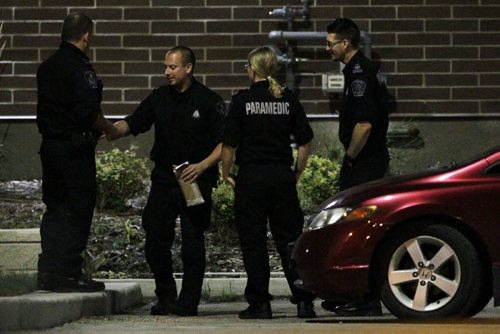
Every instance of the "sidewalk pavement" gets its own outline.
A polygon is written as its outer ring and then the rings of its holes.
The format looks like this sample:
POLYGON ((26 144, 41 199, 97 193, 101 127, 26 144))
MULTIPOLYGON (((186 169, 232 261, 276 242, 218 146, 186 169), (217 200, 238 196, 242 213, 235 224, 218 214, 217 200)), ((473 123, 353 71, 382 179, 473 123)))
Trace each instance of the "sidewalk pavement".
MULTIPOLYGON (((108 280, 102 279, 106 286, 106 290, 102 292, 86 293, 56 293, 44 291, 38 291, 28 294, 10 297, 0 297, 0 331, 9 330, 34 329, 44 329, 62 325, 65 323, 77 320, 83 316, 104 315, 124 313, 128 309, 142 303, 144 299, 154 298, 154 279, 128 279, 108 280)), ((225 274, 208 274, 204 281, 202 299, 220 299, 235 298, 243 295, 246 279, 243 274, 236 273, 231 277, 220 277, 225 274)), ((285 278, 279 273, 273 273, 270 282, 270 293, 274 296, 286 296, 290 294, 285 278)), ((176 279, 179 292, 180 290, 181 279, 176 279)))

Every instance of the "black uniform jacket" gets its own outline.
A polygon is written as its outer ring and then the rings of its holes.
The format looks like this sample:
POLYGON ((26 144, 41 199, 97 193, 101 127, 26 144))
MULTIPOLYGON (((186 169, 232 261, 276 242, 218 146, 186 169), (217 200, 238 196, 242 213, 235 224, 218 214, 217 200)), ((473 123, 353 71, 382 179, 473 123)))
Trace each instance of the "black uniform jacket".
POLYGON ((57 51, 39 66, 37 74, 38 95, 37 116, 37 125, 44 138, 61 139, 70 139, 72 133, 82 133, 90 130, 100 111, 100 106, 102 91, 102 83, 97 77, 85 53, 70 43, 63 41, 57 51))
POLYGON ((313 137, 313 132, 309 124, 303 108, 295 94, 288 90, 284 91, 283 97, 276 98, 268 92, 269 82, 266 80, 253 83, 249 89, 244 90, 233 96, 226 121, 223 143, 236 149, 236 164, 240 166, 251 165, 293 165, 293 159, 291 145, 292 141, 291 135, 299 146, 310 142, 313 137))
POLYGON ((372 62, 359 51, 353 57, 343 70, 345 78, 344 98, 344 109, 341 111, 339 119, 339 134, 340 140, 346 149, 348 148, 351 140, 354 127, 357 122, 369 122, 373 126, 367 142, 360 153, 359 158, 367 155, 376 154, 385 151, 386 136, 388 125, 388 94, 384 78, 372 62))
MULTIPOLYGON (((186 91, 179 93, 172 87, 167 85, 157 88, 144 99, 132 115, 126 117, 125 120, 128 124, 131 132, 134 136, 148 131, 154 123, 155 131, 155 140, 150 155, 151 160, 155 162, 156 167, 168 173, 172 170, 172 165, 177 165, 187 161, 195 164, 206 158, 221 141, 223 124, 226 112, 224 102, 220 96, 193 78, 192 84, 186 91)), ((207 179, 215 182, 217 175, 217 165, 200 175, 200 180, 207 179)))

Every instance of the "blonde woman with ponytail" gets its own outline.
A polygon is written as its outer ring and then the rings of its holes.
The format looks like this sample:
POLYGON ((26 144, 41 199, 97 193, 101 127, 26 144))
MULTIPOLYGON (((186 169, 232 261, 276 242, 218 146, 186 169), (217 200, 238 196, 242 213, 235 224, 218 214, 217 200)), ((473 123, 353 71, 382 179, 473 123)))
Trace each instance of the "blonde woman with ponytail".
POLYGON ((270 272, 266 242, 268 222, 281 258, 285 275, 292 293, 291 302, 297 305, 297 316, 301 318, 312 318, 316 316, 313 303, 315 296, 311 293, 297 288, 292 284, 299 278, 297 272, 289 267, 287 252, 287 245, 297 239, 302 231, 304 221, 297 194, 296 183, 306 165, 313 133, 302 106, 294 93, 282 88, 276 77, 279 67, 278 60, 272 48, 264 46, 250 51, 245 67, 251 82, 250 88, 239 92, 232 97, 224 132, 222 153, 223 179, 235 189, 235 214, 244 263, 248 276, 245 296, 249 304, 248 308, 238 313, 240 319, 267 319, 272 318, 269 289, 270 272), (292 136, 298 148, 298 157, 295 166, 292 151, 292 136), (239 174, 235 177, 230 174, 234 155, 239 174))

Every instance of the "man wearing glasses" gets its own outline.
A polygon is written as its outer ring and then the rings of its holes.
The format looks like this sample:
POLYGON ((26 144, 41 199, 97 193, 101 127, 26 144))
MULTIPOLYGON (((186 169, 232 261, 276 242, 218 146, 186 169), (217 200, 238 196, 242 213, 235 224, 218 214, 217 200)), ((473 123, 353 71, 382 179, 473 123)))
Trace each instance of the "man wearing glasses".
MULTIPOLYGON (((360 184, 381 178, 385 175, 390 160, 386 144, 386 137, 388 126, 388 94, 384 78, 376 66, 359 50, 360 34, 359 28, 352 20, 345 18, 336 18, 327 28, 326 50, 333 60, 342 62, 345 66, 343 70, 345 81, 343 96, 343 108, 339 115, 339 138, 345 149, 345 153, 340 173, 339 186, 341 191, 360 184)), ((359 302, 338 306, 336 302, 329 301, 323 302, 323 307, 342 316, 373 316, 381 314, 381 306, 377 297, 367 293, 359 302)))

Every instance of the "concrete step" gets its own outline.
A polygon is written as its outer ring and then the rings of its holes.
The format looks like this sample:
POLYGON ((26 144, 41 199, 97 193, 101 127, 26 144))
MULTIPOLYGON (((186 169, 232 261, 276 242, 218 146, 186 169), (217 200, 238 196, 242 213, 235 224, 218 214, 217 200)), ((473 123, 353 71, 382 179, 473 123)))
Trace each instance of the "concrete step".
POLYGON ((41 252, 39 228, 31 228, 29 229, 0 229, 0 270, 11 271, 37 271, 38 254, 41 252))
POLYGON ((106 290, 102 292, 86 293, 56 293, 44 291, 39 291, 29 294, 11 297, 0 297, 0 331, 9 330, 38 329, 44 329, 59 326, 65 323, 77 320, 83 316, 115 314, 122 313, 129 308, 142 302, 143 297, 139 284, 131 282, 106 282, 106 290))

